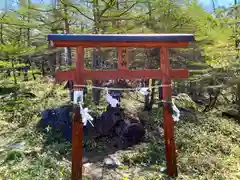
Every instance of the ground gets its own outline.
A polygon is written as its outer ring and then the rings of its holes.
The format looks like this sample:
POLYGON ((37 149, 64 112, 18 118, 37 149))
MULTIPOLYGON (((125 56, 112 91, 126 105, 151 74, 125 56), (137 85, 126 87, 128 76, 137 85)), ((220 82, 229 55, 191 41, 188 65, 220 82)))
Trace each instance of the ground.
MULTIPOLYGON (((0 109, 0 179, 29 180, 29 179, 38 180, 47 179, 51 180, 70 179, 71 175, 71 144, 62 139, 59 135, 54 133, 49 128, 47 134, 37 130, 36 125, 41 116, 41 111, 48 108, 55 107, 68 103, 68 92, 60 85, 55 85, 48 79, 36 80, 38 81, 21 82, 20 86, 16 86, 7 82, 1 82, 0 100, 2 105, 0 109), (30 92, 36 95, 36 97, 27 95, 26 92, 30 92), (13 92, 9 95, 10 90, 13 92)), ((226 179, 233 180, 240 179, 240 124, 232 119, 222 118, 220 113, 223 108, 221 107, 205 114, 199 113, 196 121, 183 120, 176 124, 175 132, 179 175, 177 179, 189 180, 192 179, 226 179)), ((164 175, 161 171, 165 169, 165 159, 163 138, 157 128, 158 124, 162 121, 162 111, 155 106, 151 113, 138 112, 142 105, 126 96, 121 103, 128 111, 145 117, 148 122, 147 127, 147 135, 145 141, 140 144, 126 150, 118 150, 110 147, 111 142, 107 143, 106 138, 99 141, 89 140, 85 140, 84 174, 86 179, 102 179, 106 180, 111 179, 122 180, 127 177, 130 180, 157 180, 166 179, 164 175), (104 165, 111 157, 118 165, 115 167, 108 167, 104 165)), ((89 109, 96 113, 100 113, 105 107, 104 100, 98 107, 90 103, 92 102, 87 95, 87 101, 89 109)))

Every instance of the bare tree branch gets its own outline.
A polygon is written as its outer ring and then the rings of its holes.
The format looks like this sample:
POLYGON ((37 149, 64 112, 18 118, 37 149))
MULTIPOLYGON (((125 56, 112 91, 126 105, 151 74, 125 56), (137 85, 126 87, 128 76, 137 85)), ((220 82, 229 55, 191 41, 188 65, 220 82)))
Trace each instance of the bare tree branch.
POLYGON ((78 7, 71 3, 67 3, 62 1, 63 0, 60 0, 61 3, 68 6, 73 8, 78 11, 81 15, 88 19, 92 21, 94 21, 94 19, 88 16, 82 12, 81 11, 78 7))
POLYGON ((111 0, 108 2, 104 1, 105 5, 106 5, 104 9, 103 9, 99 15, 100 19, 106 11, 112 7, 113 7, 114 3, 116 3, 116 0, 111 0))
POLYGON ((134 3, 123 12, 116 17, 124 16, 123 15, 125 14, 137 4, 137 2, 134 3))
POLYGON ((124 15, 138 3, 134 3, 123 12, 115 16, 102 16, 102 18, 111 18, 115 20, 115 18, 116 18, 120 17, 124 15))
POLYGON ((46 12, 46 13, 54 11, 52 10, 54 9, 45 10, 37 8, 31 7, 29 7, 30 10, 34 10, 40 12, 46 12))

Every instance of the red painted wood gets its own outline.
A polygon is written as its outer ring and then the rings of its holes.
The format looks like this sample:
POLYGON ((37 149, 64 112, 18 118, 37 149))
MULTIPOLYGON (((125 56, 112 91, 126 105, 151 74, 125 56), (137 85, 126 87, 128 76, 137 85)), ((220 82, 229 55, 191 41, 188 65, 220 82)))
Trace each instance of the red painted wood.
MULTIPOLYGON (((172 177, 177 177, 177 173, 176 156, 174 138, 174 124, 171 112, 169 112, 169 104, 165 103, 164 104, 163 106, 164 110, 164 136, 165 142, 166 160, 167 170, 167 174, 172 177)), ((164 47, 163 46, 160 50, 160 63, 163 74, 162 80, 162 84, 170 84, 171 82, 170 69, 170 64, 168 56, 168 49, 164 47)), ((163 87, 163 100, 167 101, 171 100, 171 95, 172 91, 171 87, 163 87)))
POLYGON ((82 47, 77 47, 76 50, 77 55, 76 60, 76 73, 78 73, 78 74, 84 70, 84 48, 82 47))
MULTIPOLYGON (((163 74, 161 69, 157 70, 109 70, 107 71, 85 70, 81 73, 85 80, 92 80, 98 78, 96 79, 102 80, 106 80, 113 79, 111 80, 122 79, 130 79, 128 80, 137 79, 162 79, 163 74)), ((71 70, 73 71, 61 71, 56 73, 56 80, 60 82, 63 81, 70 80, 74 80, 74 77, 75 69, 71 70)), ((175 70, 170 70, 170 75, 171 79, 183 79, 188 77, 188 70, 182 69, 173 69, 175 70)))
POLYGON ((170 74, 171 79, 185 79, 189 77, 189 73, 188 69, 170 69, 169 68, 170 74))
POLYGON ((82 180, 82 152, 83 130, 83 126, 80 115, 80 111, 79 107, 74 107, 74 117, 72 123, 72 180, 82 180))
POLYGON ((81 46, 85 48, 102 47, 137 47, 148 48, 159 47, 178 48, 184 48, 188 47, 189 43, 190 42, 101 42, 77 41, 53 41, 53 46, 56 47, 76 47, 81 46))
MULTIPOLYGON (((56 72, 56 78, 58 81, 69 80, 74 80, 75 85, 83 85, 85 80, 90 80, 97 79, 101 80, 118 79, 162 79, 162 85, 171 84, 171 79, 184 78, 188 78, 188 70, 180 69, 170 69, 170 63, 168 57, 168 51, 167 47, 187 47, 188 43, 187 42, 171 43, 154 43, 150 42, 138 43, 123 43, 95 42, 70 42, 72 41, 65 42, 55 41, 55 46, 64 47, 77 47, 77 56, 76 68, 70 71, 56 72), (119 66, 119 70, 102 71, 98 70, 92 71, 88 70, 84 70, 84 47, 158 47, 161 46, 166 46, 161 48, 161 59, 160 63, 161 65, 161 69, 155 70, 129 70, 121 65, 119 66), (82 45, 82 47, 78 47, 78 46, 82 45)), ((80 115, 80 111, 79 108, 75 108, 74 112, 75 112, 72 124, 73 128, 72 129, 72 180, 82 180, 82 148, 83 126, 80 115)), ((168 105, 164 103, 164 131, 166 150, 167 170, 167 174, 172 177, 176 177, 177 175, 176 156, 174 140, 174 126, 173 122, 172 115, 169 111, 168 105)), ((171 87, 163 87, 163 100, 171 100, 171 87)))
POLYGON ((55 73, 55 77, 57 82, 59 82, 69 80, 74 80, 75 69, 67 71, 59 71, 55 73))
POLYGON ((128 55, 127 51, 128 52, 126 48, 118 48, 118 69, 126 69, 124 70, 128 69, 128 55))
MULTIPOLYGON (((82 166, 83 148, 83 144, 82 146, 83 140, 83 125, 79 107, 76 107, 75 109, 73 122, 72 123, 72 170, 72 180, 82 180, 82 166)), ((73 72, 73 76, 75 80, 75 83, 73 84, 83 84, 84 82, 83 77, 81 73, 83 72, 84 68, 84 48, 82 47, 77 47, 76 51, 77 55, 76 64, 76 68, 73 72)))
MULTIPOLYGON (((120 79, 162 79, 163 75, 163 73, 161 69, 157 69, 159 70, 117 70, 99 71, 90 71, 86 70, 83 72, 84 78, 89 80, 94 79, 97 77, 97 79, 102 80, 106 80, 113 79, 111 80, 120 79)), ((178 78, 183 79, 181 78, 186 78, 188 74, 188 71, 184 70, 173 70, 170 72, 174 71, 174 72, 171 77, 172 78, 178 78)))
POLYGON ((91 71, 85 70, 83 73, 85 79, 91 80, 94 79, 105 80, 128 79, 143 79, 154 78, 158 79, 162 77, 162 72, 159 70, 115 70, 97 71, 91 71))

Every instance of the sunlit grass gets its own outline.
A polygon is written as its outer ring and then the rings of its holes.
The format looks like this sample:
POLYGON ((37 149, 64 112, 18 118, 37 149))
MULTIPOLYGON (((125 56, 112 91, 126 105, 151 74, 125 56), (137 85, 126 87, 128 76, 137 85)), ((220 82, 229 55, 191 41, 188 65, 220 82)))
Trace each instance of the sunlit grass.
MULTIPOLYGON (((36 124, 40 118, 40 112, 45 109, 59 106, 69 102, 68 93, 61 85, 54 85, 52 81, 41 79, 43 80, 31 81, 22 83, 17 89, 18 103, 14 103, 14 96, 9 94, 1 95, 0 122, 0 177, 17 180, 34 179, 38 180, 47 179, 51 180, 58 179, 70 179, 71 175, 71 162, 67 159, 71 154, 71 144, 67 143, 58 134, 51 134, 50 130, 48 134, 43 134, 35 129, 36 124), (7 146, 10 143, 25 142, 24 148, 16 149, 12 149, 7 146), (37 97, 31 98, 20 98, 23 92, 32 92, 37 97)), ((180 122, 176 127, 176 139, 179 175, 178 179, 232 179, 234 180, 239 178, 240 163, 240 125, 236 122, 230 119, 226 119, 217 116, 216 112, 210 112, 201 117, 197 122, 180 122)), ((165 168, 165 154, 163 139, 159 137, 146 143, 143 143, 131 151, 121 153, 121 160, 126 164, 117 169, 129 179, 148 179, 156 180, 163 179, 164 175, 158 172, 165 168), (130 176, 134 171, 138 172, 140 168, 140 172, 130 176)), ((162 112, 155 108, 151 113, 145 113, 141 112, 142 117, 146 117, 151 126, 156 126, 159 121, 162 121, 162 112)), ((86 102, 90 109, 97 114, 101 113, 105 108, 105 101, 102 99, 99 107, 92 104, 91 97, 91 92, 86 96, 86 102)), ((130 111, 134 110, 134 106, 141 110, 141 104, 134 101, 125 95, 122 102, 130 111)), ((89 147, 94 150, 99 146, 97 142, 89 142, 89 147)), ((11 86, 1 84, 2 87, 11 86)))

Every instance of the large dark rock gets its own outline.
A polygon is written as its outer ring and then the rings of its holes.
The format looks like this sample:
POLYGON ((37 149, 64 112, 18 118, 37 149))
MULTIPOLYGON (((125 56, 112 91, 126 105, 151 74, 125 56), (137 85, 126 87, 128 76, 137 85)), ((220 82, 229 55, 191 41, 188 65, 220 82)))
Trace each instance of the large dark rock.
POLYGON ((185 108, 178 107, 180 108, 178 108, 180 111, 180 120, 183 121, 194 122, 198 120, 197 116, 196 111, 190 108, 189 109, 185 108))
POLYGON ((126 127, 122 133, 120 137, 121 139, 122 144, 123 142, 123 147, 129 147, 139 143, 143 140, 145 134, 145 130, 143 126, 141 125, 143 124, 137 123, 133 123, 131 124, 126 126, 126 127))
POLYGON ((113 108, 109 106, 107 107, 107 111, 103 112, 101 116, 95 121, 96 130, 99 135, 102 136, 112 135, 112 134, 114 131, 114 129, 118 122, 122 120, 122 118, 121 113, 122 111, 119 107, 113 108))
POLYGON ((223 112, 222 111, 222 115, 223 117, 232 118, 234 119, 238 122, 240 122, 240 113, 239 109, 235 108, 232 108, 227 110, 223 112))
MULTIPOLYGON (((143 125, 141 121, 132 119, 130 120, 123 120, 123 110, 119 107, 113 108, 108 106, 106 111, 102 113, 100 117, 95 119, 93 123, 94 127, 93 128, 89 122, 85 128, 84 126, 84 137, 100 138, 106 136, 111 137, 115 137, 116 143, 119 148, 125 148, 136 144, 140 142, 143 138, 145 134, 145 130, 143 125)), ((43 111, 41 119, 38 124, 38 128, 47 129, 49 126, 53 132, 61 133, 66 140, 71 142, 72 138, 72 105, 67 105, 54 109, 48 109, 43 111)))
POLYGON ((71 142, 72 136, 72 115, 71 117, 72 111, 72 107, 71 105, 67 105, 54 109, 48 109, 42 112, 42 117, 37 126, 39 128, 44 129, 51 128, 51 130, 55 132, 62 133, 63 137, 67 140, 71 142))
MULTIPOLYGON (((71 105, 67 105, 65 106, 60 107, 53 109, 48 109, 42 112, 42 117, 37 126, 37 127, 41 129, 45 129, 45 130, 49 128, 54 132, 61 133, 66 140, 71 142, 72 136, 72 107, 71 105)), ((112 134, 114 127, 119 120, 121 120, 121 109, 119 108, 114 108, 108 107, 106 111, 102 113, 102 114, 99 118, 95 118, 94 122, 94 127, 91 126, 91 124, 87 123, 87 126, 84 127, 84 136, 91 136, 95 137, 100 136, 108 136, 112 134)))
POLYGON ((117 125, 115 128, 115 132, 117 136, 116 141, 116 146, 119 148, 125 148, 130 147, 141 142, 143 139, 145 135, 145 131, 144 126, 141 122, 135 119, 135 120, 131 118, 131 120, 121 120, 117 125))

